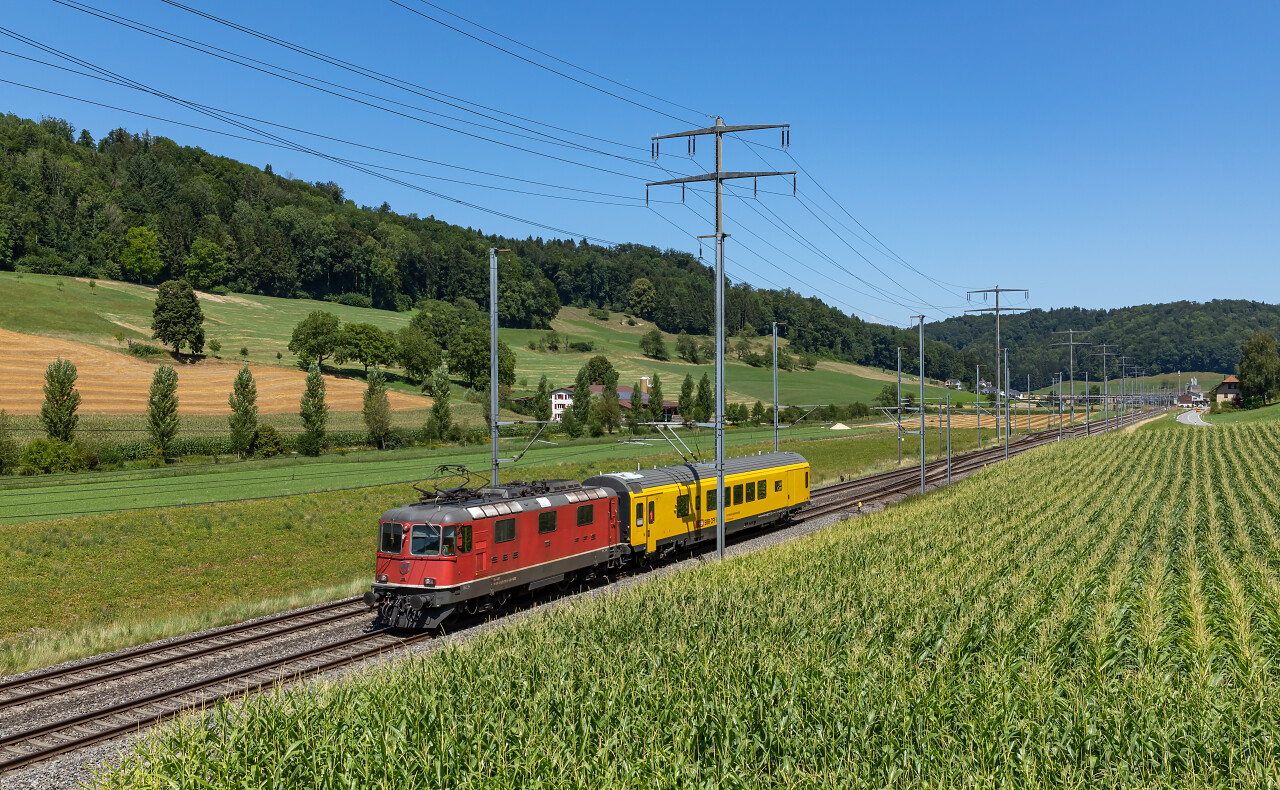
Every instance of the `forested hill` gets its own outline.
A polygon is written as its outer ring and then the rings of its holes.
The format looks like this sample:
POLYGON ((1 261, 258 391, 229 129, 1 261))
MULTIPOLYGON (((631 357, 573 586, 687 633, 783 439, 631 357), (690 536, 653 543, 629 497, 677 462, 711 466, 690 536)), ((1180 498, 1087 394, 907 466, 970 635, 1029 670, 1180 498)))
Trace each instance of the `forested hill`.
MULTIPOLYGON (((507 239, 434 219, 395 213, 386 203, 377 208, 356 206, 336 183, 307 183, 158 137, 115 129, 98 138, 58 118, 35 122, 7 114, 0 118, 0 269, 157 282, 183 276, 202 289, 335 300, 393 310, 408 310, 423 298, 488 302, 488 247, 511 248, 500 269, 500 323, 506 326, 546 327, 562 305, 606 307, 637 312, 666 331, 705 334, 712 328, 713 272, 687 253, 635 244, 604 247, 573 240, 507 239), (634 299, 633 286, 645 278, 654 288, 641 288, 634 299)), ((913 349, 913 333, 868 323, 790 291, 759 290, 737 283, 728 292, 725 321, 731 331, 763 334, 773 320, 786 322, 794 348, 871 365, 894 366, 899 344, 913 349)), ((972 362, 942 344, 926 343, 927 369, 938 377, 972 371, 972 362)))
MULTIPOLYGON (((1053 333, 1069 329, 1088 330, 1088 334, 1076 338, 1095 344, 1114 344, 1121 354, 1133 357, 1150 373, 1167 373, 1179 370, 1235 373, 1242 343, 1258 329, 1280 337, 1280 305, 1244 300, 1215 300, 1207 302, 1180 302, 1142 305, 1108 310, 1092 310, 1075 307, 1046 310, 1037 309, 1001 318, 1002 343, 1010 348, 1010 364, 1015 373, 1015 387, 1030 372, 1035 387, 1045 386, 1053 374, 1068 369, 1067 347, 1052 347, 1069 337, 1053 333)), ((985 363, 994 357, 995 342, 994 319, 989 315, 954 318, 926 326, 926 334, 959 350, 980 355, 985 363)), ((1090 355, 1097 349, 1076 346, 1077 379, 1088 369, 1093 377, 1101 376, 1101 358, 1090 355)))

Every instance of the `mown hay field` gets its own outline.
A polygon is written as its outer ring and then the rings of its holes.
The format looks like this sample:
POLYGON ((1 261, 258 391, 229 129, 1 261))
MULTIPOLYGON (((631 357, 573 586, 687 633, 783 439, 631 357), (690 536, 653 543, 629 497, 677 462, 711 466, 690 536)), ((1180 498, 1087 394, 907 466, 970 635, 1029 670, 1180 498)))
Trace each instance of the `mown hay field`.
MULTIPOLYGON (((77 388, 82 398, 80 415, 123 415, 146 414, 151 379, 162 360, 146 361, 112 350, 79 342, 19 333, 0 329, 0 402, 9 414, 39 414, 42 402, 45 368, 60 357, 77 364, 77 388)), ((205 359, 195 364, 177 364, 179 415, 229 415, 228 398, 240 365, 234 362, 205 359)), ((251 367, 257 386, 259 411, 264 415, 297 413, 307 373, 295 367, 255 365, 251 367)), ((331 411, 360 412, 366 383, 350 378, 326 376, 326 398, 331 411)), ((387 393, 392 409, 424 409, 432 404, 429 398, 392 391, 387 393)))
POLYGON ((1122 435, 1055 445, 994 466, 957 486, 827 530, 787 547, 711 564, 525 621, 437 653, 372 670, 351 681, 264 696, 220 711, 217 727, 197 722, 154 736, 147 748, 101 778, 103 787, 765 787, 936 787, 1274 786, 1280 776, 1280 670, 1272 660, 1280 646, 1280 427, 1260 425, 1122 435))

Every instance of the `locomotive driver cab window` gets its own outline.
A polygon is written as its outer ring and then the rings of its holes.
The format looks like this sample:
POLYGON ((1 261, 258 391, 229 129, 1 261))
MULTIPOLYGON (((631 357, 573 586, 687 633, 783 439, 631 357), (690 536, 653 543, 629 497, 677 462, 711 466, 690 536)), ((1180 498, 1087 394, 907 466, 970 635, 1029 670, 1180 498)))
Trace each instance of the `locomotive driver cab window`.
POLYGON ((383 553, 394 554, 400 554, 402 547, 403 528, 401 524, 392 522, 382 522, 381 526, 379 546, 379 551, 383 553))
POLYGON ((440 556, 440 543, 441 529, 439 525, 425 524, 419 524, 411 526, 410 541, 410 553, 415 556, 440 556))
POLYGON ((443 526, 442 545, 441 556, 455 556, 457 552, 457 538, 455 525, 443 526))

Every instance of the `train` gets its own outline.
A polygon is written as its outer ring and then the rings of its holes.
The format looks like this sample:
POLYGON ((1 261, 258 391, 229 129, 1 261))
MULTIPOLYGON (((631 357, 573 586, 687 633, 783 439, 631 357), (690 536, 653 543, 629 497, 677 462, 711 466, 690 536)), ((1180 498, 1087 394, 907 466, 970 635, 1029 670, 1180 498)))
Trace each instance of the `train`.
MULTIPOLYGON (((677 551, 716 540, 716 472, 711 464, 685 464, 602 474, 582 480, 557 479, 470 488, 466 468, 441 467, 431 490, 417 486, 421 499, 384 512, 379 521, 374 584, 363 596, 381 626, 410 629, 437 629, 451 617, 501 608, 516 596, 554 585, 563 590, 613 569, 653 563, 677 551), (440 484, 460 479, 460 485, 440 484)), ((725 534, 790 522, 793 515, 810 500, 810 469, 806 458, 795 452, 776 452, 725 460, 725 534)))

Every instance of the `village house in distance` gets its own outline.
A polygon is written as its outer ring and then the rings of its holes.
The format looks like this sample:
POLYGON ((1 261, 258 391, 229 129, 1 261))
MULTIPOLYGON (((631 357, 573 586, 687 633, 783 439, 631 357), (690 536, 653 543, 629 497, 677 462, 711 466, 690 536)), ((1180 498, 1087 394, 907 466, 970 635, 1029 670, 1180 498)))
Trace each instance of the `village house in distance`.
MULTIPOLYGON (((560 422, 564 411, 573 405, 574 386, 569 386, 556 389, 551 394, 551 418, 553 422, 560 422)), ((635 393, 634 388, 627 386, 618 386, 617 390, 620 408, 625 412, 633 407, 635 393)), ((669 422, 677 417, 678 403, 674 401, 664 399, 662 406, 662 422, 669 422)), ((646 407, 649 403, 649 393, 650 377, 640 377, 640 403, 646 407)), ((593 395, 602 395, 605 388, 601 385, 591 385, 590 390, 593 395)))

